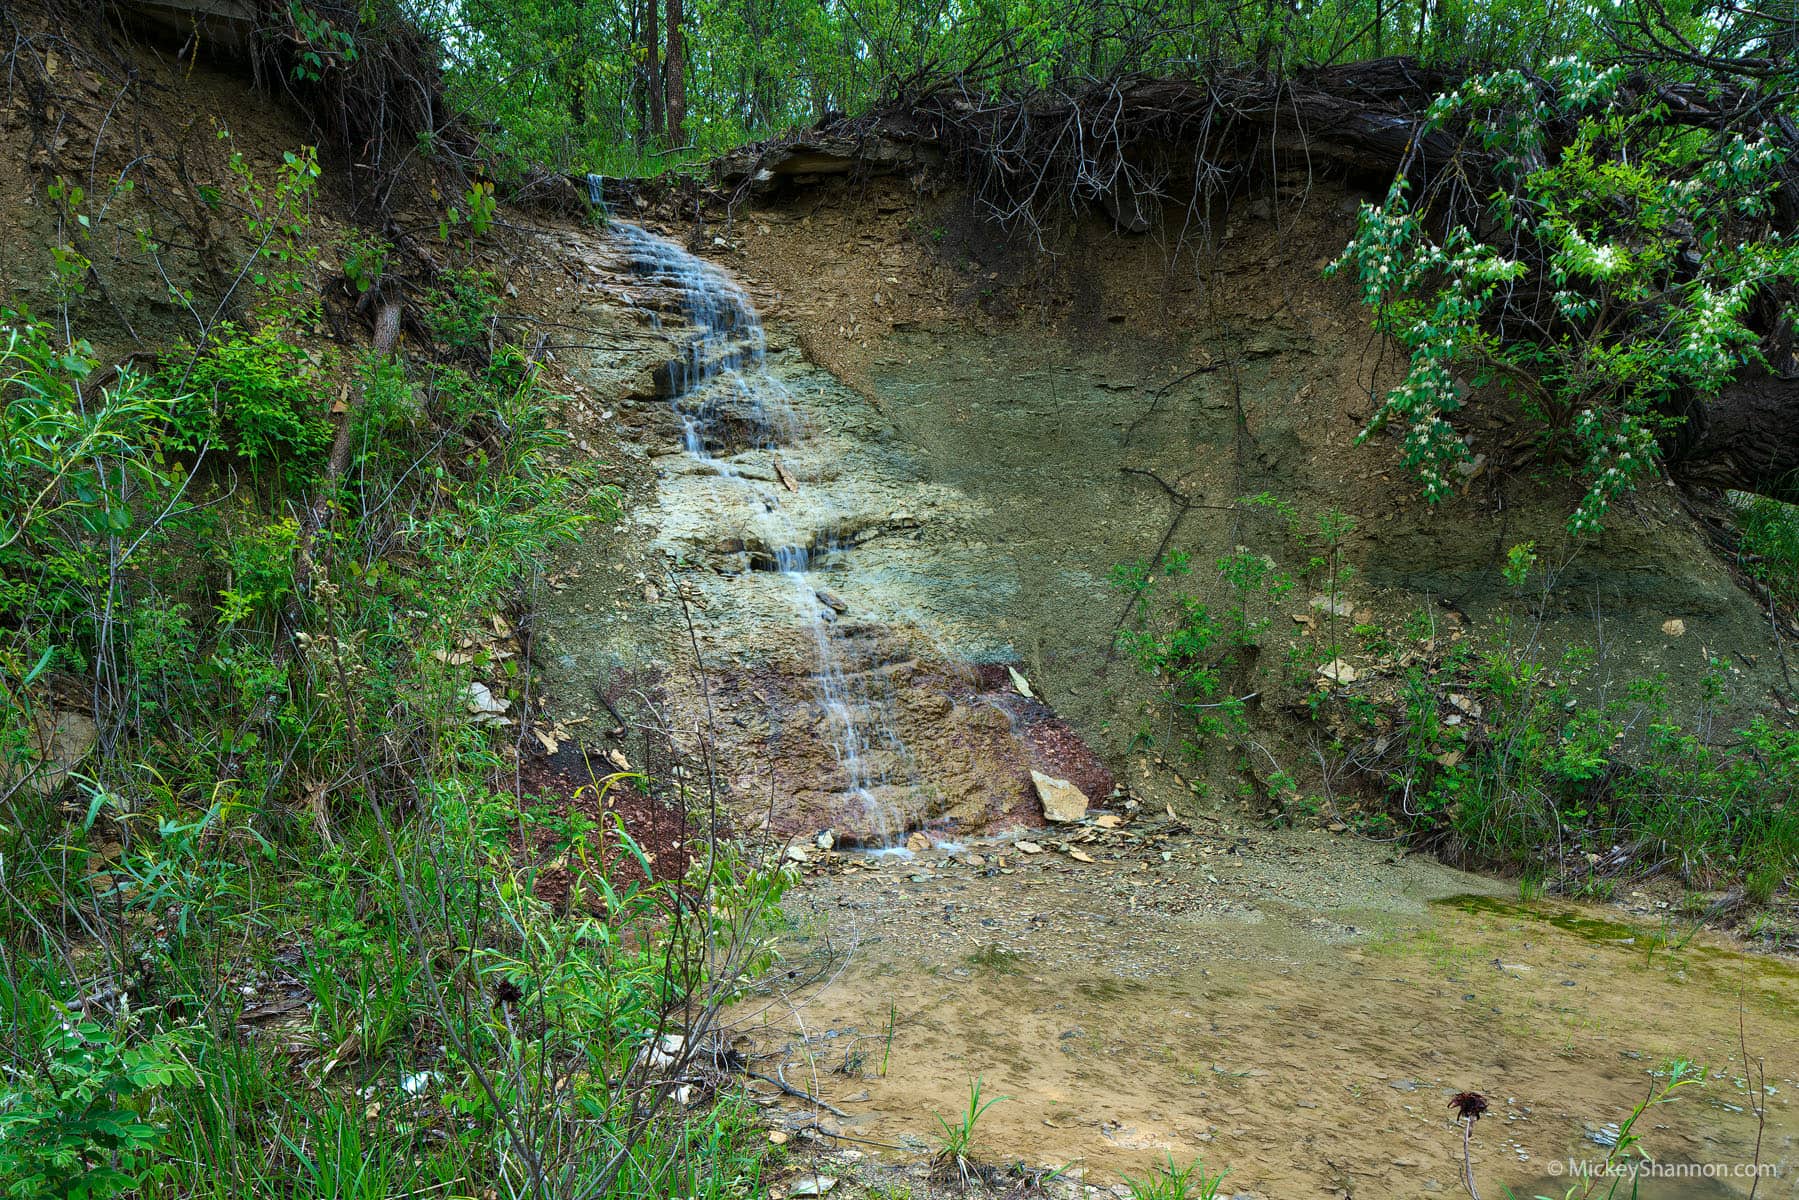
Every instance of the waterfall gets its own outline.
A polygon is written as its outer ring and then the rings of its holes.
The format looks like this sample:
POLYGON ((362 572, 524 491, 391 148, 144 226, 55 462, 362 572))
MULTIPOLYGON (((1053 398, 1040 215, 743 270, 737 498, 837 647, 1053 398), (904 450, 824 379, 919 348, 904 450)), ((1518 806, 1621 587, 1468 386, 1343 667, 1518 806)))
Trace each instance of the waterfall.
POLYGON ((760 455, 771 460, 777 447, 801 443, 807 434, 788 388, 768 367, 765 329, 746 292, 724 270, 637 226, 616 220, 610 227, 641 279, 679 295, 685 329, 679 354, 665 365, 670 403, 680 423, 682 447, 693 462, 704 464, 721 486, 748 489, 776 570, 792 587, 799 619, 809 626, 814 654, 813 680, 817 701, 851 800, 887 849, 906 835, 905 812, 894 801, 894 791, 917 790, 920 777, 897 726, 894 700, 886 688, 872 686, 869 671, 858 670, 837 613, 821 596, 820 572, 848 568, 850 552, 832 519, 813 517, 809 528, 800 527, 778 490, 737 469, 760 455))

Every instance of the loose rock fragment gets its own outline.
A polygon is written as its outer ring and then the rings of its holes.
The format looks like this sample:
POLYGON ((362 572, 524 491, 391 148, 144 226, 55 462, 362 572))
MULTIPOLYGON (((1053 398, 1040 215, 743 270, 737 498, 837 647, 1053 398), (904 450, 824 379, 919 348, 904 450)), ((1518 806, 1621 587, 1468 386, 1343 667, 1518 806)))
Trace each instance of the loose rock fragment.
POLYGON ((1007 670, 1014 687, 1019 694, 1027 698, 1036 698, 1026 678, 1016 669, 1008 665, 1007 670))
POLYGON ((1034 786, 1042 803, 1045 819, 1057 823, 1076 822, 1085 817, 1089 804, 1088 797, 1077 787, 1067 780, 1048 776, 1033 770, 1031 775, 1034 786))

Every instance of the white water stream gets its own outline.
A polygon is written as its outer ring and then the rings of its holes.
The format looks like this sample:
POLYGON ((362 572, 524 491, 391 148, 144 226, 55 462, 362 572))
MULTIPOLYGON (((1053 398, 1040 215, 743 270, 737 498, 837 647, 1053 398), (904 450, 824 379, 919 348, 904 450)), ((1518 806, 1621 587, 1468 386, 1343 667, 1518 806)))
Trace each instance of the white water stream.
POLYGON ((746 292, 721 269, 636 226, 616 220, 609 227, 625 250, 636 273, 650 285, 678 295, 685 324, 681 353, 666 366, 671 405, 680 423, 682 446, 692 463, 716 477, 718 487, 745 490, 756 528, 723 531, 756 548, 792 586, 798 617, 809 626, 816 657, 814 681, 828 736, 847 784, 846 797, 884 847, 892 848, 907 832, 897 796, 921 785, 913 759, 899 732, 891 696, 853 655, 839 624, 835 598, 818 577, 825 571, 849 569, 850 549, 830 518, 802 528, 784 503, 783 492, 738 469, 752 459, 765 459, 773 477, 783 478, 774 461, 779 447, 801 444, 808 434, 788 388, 768 367, 765 329, 746 292))

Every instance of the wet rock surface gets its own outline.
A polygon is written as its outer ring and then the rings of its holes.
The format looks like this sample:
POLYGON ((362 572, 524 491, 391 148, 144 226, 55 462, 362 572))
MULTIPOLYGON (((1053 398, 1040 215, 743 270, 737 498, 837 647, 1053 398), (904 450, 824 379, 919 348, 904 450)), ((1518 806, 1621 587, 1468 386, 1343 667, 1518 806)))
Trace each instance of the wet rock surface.
MULTIPOLYGON (((647 235, 625 234, 596 265, 621 281, 638 313, 634 359, 601 358, 613 376, 648 377, 621 402, 621 420, 644 457, 618 542, 634 589, 618 578, 573 582, 547 602, 544 644, 557 696, 596 690, 632 721, 656 720, 688 730, 676 740, 712 743, 729 806, 742 824, 786 836, 832 827, 849 844, 899 844, 912 829, 962 834, 1037 819, 1031 772, 1039 769, 1109 791, 1111 777, 1097 757, 1047 703, 1015 693, 1001 664, 1019 661, 1019 650, 993 620, 1013 582, 1003 560, 975 532, 985 507, 958 488, 936 482, 864 397, 760 332, 747 297, 727 277, 647 235), (668 713, 645 715, 656 706, 611 680, 651 675, 668 713)), ((621 321, 596 305, 588 319, 621 321)))

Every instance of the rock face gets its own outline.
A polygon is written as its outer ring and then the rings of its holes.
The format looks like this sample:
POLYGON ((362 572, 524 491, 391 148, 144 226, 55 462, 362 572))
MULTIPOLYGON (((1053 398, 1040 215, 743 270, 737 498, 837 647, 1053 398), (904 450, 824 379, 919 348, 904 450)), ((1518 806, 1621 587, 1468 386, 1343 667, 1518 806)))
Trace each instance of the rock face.
POLYGON ((1085 817, 1089 803, 1088 797, 1068 780, 1051 777, 1032 770, 1031 777, 1042 804, 1045 820, 1056 823, 1066 823, 1078 821, 1085 817))
POLYGON ((753 194, 761 195, 775 190, 786 180, 804 181, 823 176, 846 175, 856 170, 868 174, 895 174, 938 165, 944 160, 942 149, 927 139, 883 134, 872 135, 848 121, 745 147, 725 156, 716 163, 718 178, 729 187, 747 185, 753 194))
POLYGON ((40 714, 33 726, 33 741, 27 750, 24 762, 16 769, 0 761, 0 793, 13 786, 18 776, 23 774, 25 785, 41 797, 53 796, 76 766, 86 757, 98 740, 98 731, 93 721, 82 713, 66 711, 40 714))
MULTIPOLYGON (((1166 545, 1200 563, 1237 548, 1295 581, 1270 636, 1328 643, 1327 619, 1395 628, 1417 610, 1448 638, 1512 602, 1492 585, 1491 540, 1471 536, 1504 501, 1508 540, 1552 542, 1567 514, 1553 489, 1459 495, 1450 517, 1374 476, 1391 463, 1385 443, 1348 451, 1366 416, 1362 318, 1350 293, 1316 283, 1313 260, 1340 252, 1356 200, 1239 214, 1217 271, 1257 286, 1169 292, 1155 240, 1117 238, 1110 220, 1072 263, 1066 327, 1036 316, 978 317, 978 294, 1023 295, 1004 259, 980 259, 983 231, 879 181, 822 207, 755 206, 744 249, 725 260, 761 313, 774 314, 762 361, 793 419, 778 423, 732 388, 675 391, 671 360, 708 370, 717 360, 683 350, 698 332, 663 275, 632 273, 613 237, 596 233, 577 242, 589 287, 563 318, 595 332, 570 368, 607 423, 591 437, 628 487, 624 516, 591 534, 541 602, 545 691, 591 729, 710 729, 722 800, 743 827, 806 840, 831 827, 838 846, 899 843, 921 826, 948 836, 1042 822, 1046 799, 1033 770, 1098 802, 1134 762, 1143 713, 1166 711, 1160 682, 1115 648, 1123 608, 1111 572, 1154 552, 1170 531, 1169 497, 1142 470, 1175 480, 1188 497, 1241 496, 1247 452, 1255 481, 1307 516, 1339 509, 1361 520, 1341 553, 1357 569, 1353 597, 1307 566, 1276 511, 1193 509, 1166 545), (1258 299, 1268 287, 1303 299, 1271 319, 1258 299), (686 420, 705 422, 706 456, 683 451, 686 420), (847 723, 863 731, 852 765, 842 754, 847 723), (1466 611, 1444 614, 1436 598, 1454 595, 1466 611), (916 236, 941 219, 942 243, 916 236)), ((1610 628, 1631 630, 1605 656, 1612 679, 1661 669, 1698 679, 1707 645, 1766 645, 1765 623, 1677 514, 1638 530, 1622 522, 1569 568, 1580 576, 1545 614, 1545 645, 1591 644, 1596 594, 1610 628), (1685 621, 1686 637, 1659 631, 1673 613, 1685 621)), ((1318 682, 1357 686, 1374 669, 1359 652, 1330 653, 1318 682)), ((1231 591, 1194 575, 1183 585, 1221 612, 1231 591)), ((667 779, 667 751, 632 745, 631 759, 667 779)), ((1744 693, 1779 679, 1745 665, 1744 693)), ((1269 702, 1253 719, 1285 720, 1269 702)))
MULTIPOLYGON (((919 830, 953 838, 991 828, 1038 824, 1038 801, 1023 782, 1035 769, 1067 782, 1074 796, 1109 793, 1113 776, 1080 736, 1005 663, 1022 661, 1005 605, 1015 586, 976 527, 990 511, 953 481, 932 479, 922 456, 899 443, 870 400, 764 332, 751 299, 723 273, 668 243, 618 227, 610 247, 623 266, 595 261, 595 278, 614 270, 642 308, 625 320, 610 297, 579 313, 582 323, 640 350, 582 378, 595 391, 620 396, 622 462, 638 461, 626 518, 590 549, 545 604, 543 643, 557 698, 597 695, 609 708, 584 714, 621 729, 708 728, 720 799, 743 825, 792 840, 802 854, 828 828, 833 846, 903 846, 919 830)), ((673 779, 668 748, 645 744, 632 753, 653 777, 673 779)))

